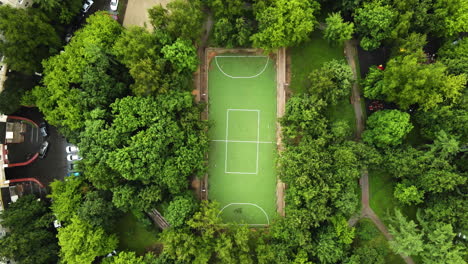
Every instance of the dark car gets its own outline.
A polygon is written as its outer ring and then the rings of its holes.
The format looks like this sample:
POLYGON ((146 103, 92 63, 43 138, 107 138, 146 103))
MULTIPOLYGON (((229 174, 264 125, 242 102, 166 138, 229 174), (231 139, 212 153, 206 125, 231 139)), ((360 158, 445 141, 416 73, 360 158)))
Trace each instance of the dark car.
POLYGON ((47 137, 48 136, 48 132, 47 125, 45 122, 41 122, 39 126, 40 132, 43 137, 47 137))
POLYGON ((44 141, 41 145, 39 151, 39 158, 43 159, 44 158, 45 158, 49 145, 49 142, 48 141, 44 141))

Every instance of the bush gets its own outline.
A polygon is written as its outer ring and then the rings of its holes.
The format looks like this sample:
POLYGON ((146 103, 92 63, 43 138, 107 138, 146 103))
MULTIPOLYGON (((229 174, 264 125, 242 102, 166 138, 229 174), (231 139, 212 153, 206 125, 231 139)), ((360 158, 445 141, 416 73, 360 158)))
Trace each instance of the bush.
POLYGON ((368 118, 367 125, 367 130, 363 134, 363 138, 364 142, 380 147, 394 146, 400 144, 405 136, 410 132, 413 127, 410 121, 410 116, 408 113, 402 112, 398 110, 384 110, 375 113, 368 118))

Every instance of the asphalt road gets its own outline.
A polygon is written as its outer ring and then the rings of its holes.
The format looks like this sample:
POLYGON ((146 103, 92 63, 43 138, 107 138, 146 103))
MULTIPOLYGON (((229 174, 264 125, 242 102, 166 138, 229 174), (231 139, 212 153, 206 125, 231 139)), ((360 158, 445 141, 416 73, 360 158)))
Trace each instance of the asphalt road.
MULTIPOLYGON (((46 139, 49 143, 49 148, 46 157, 43 159, 37 159, 29 165, 25 166, 9 168, 5 168, 7 179, 14 179, 32 177, 37 179, 45 185, 47 186, 55 179, 63 180, 67 173, 68 163, 66 156, 65 148, 68 144, 63 136, 59 134, 56 128, 49 125, 48 128, 49 135, 46 139)), ((28 108, 24 107, 12 115, 22 116, 30 119, 38 123, 43 122, 43 117, 37 108, 28 108)))

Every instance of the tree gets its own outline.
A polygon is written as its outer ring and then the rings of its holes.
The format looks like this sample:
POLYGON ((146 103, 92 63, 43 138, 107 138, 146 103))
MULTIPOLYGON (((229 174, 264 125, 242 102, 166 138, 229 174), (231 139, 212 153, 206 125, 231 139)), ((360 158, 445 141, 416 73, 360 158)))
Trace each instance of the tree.
POLYGON ((444 37, 456 36, 459 33, 468 31, 468 2, 461 0, 435 0, 432 7, 434 11, 431 15, 432 22, 429 27, 433 31, 439 36, 444 37))
POLYGON ((23 99, 27 93, 29 93, 31 90, 38 82, 37 78, 17 72, 9 72, 6 80, 3 85, 3 90, 0 94, 0 113, 7 114, 11 114, 18 110, 24 102, 23 99))
POLYGON ((7 235, 0 240, 0 256, 6 257, 22 263, 29 264, 56 263, 58 260, 58 244, 52 224, 53 216, 44 202, 37 200, 33 195, 28 195, 19 198, 16 202, 11 204, 1 215, 2 221, 2 226, 8 230, 7 235))
POLYGON ((105 255, 113 250, 117 247, 118 241, 116 235, 109 235, 100 227, 94 227, 90 224, 81 220, 77 217, 73 217, 70 224, 64 227, 60 228, 57 237, 61 248, 60 253, 61 259, 66 263, 75 264, 73 263, 80 264, 92 263, 96 257, 105 255))
POLYGON ((181 226, 185 224, 186 220, 191 216, 196 208, 195 203, 191 197, 187 198, 182 196, 176 196, 170 203, 167 209, 168 213, 164 216, 172 226, 176 228, 181 226))
POLYGON ((368 118, 366 131, 364 131, 363 136, 364 142, 380 147, 393 146, 400 144, 405 135, 409 133, 412 130, 413 126, 410 121, 410 115, 406 113, 396 110, 383 110, 375 113, 368 118))
POLYGON ((353 77, 351 69, 348 65, 343 62, 340 62, 336 60, 331 60, 331 61, 324 63, 321 68, 313 71, 309 74, 310 87, 308 90, 309 94, 313 94, 320 98, 324 98, 327 103, 331 105, 336 105, 338 101, 344 98, 350 94, 352 81, 353 77))
POLYGON ((439 49, 438 54, 441 62, 447 66, 447 70, 452 74, 461 74, 463 73, 468 74, 468 38, 465 37, 454 42, 453 41, 449 41, 446 43, 439 49))
POLYGON ((364 3, 363 7, 356 9, 354 16, 354 20, 356 25, 356 30, 362 37, 360 44, 364 50, 372 50, 378 48, 383 40, 387 39, 391 36, 391 32, 397 13, 391 6, 385 5, 380 1, 375 0, 369 3, 364 3))
POLYGON ((0 54, 5 55, 5 61, 10 69, 28 74, 42 71, 41 61, 51 55, 58 52, 60 44, 60 39, 52 26, 48 22, 47 17, 33 8, 21 9, 23 8, 13 8, 7 5, 2 5, 0 8, 0 31, 4 37, 0 39, 0 54))
POLYGON ((70 24, 73 18, 80 13, 83 2, 79 0, 36 0, 35 3, 37 3, 40 9, 46 13, 48 17, 52 17, 55 20, 57 20, 63 24, 70 24))
POLYGON ((135 252, 131 252, 121 251, 123 252, 119 252, 117 256, 114 256, 110 258, 105 258, 102 263, 105 264, 126 264, 130 263, 135 264, 148 264, 142 259, 144 258, 140 256, 136 256, 135 252))
POLYGON ((106 199, 106 193, 97 191, 92 191, 85 194, 83 201, 76 214, 81 220, 91 225, 104 228, 106 230, 112 230, 116 222, 118 214, 116 209, 110 201, 106 199))
POLYGON ((420 253, 421 256, 424 263, 431 264, 444 263, 449 264, 466 263, 463 257, 466 255, 466 250, 467 248, 463 245, 454 245, 453 240, 456 235, 453 231, 453 227, 449 224, 438 223, 434 224, 430 224, 427 228, 434 226, 434 230, 427 230, 427 239, 428 241, 425 245, 425 250, 420 253))
POLYGON ((37 86, 33 91, 37 105, 49 123, 60 128, 60 131, 68 137, 72 136, 76 137, 83 128, 85 120, 89 118, 91 110, 97 108, 106 109, 109 104, 126 92, 126 74, 123 69, 109 54, 110 48, 123 29, 116 21, 101 13, 96 13, 87 19, 88 24, 83 29, 76 32, 74 37, 61 53, 44 61, 44 71, 43 86, 37 86))
POLYGON ((332 13, 326 18, 325 22, 327 25, 324 31, 324 38, 330 42, 335 43, 341 45, 345 41, 351 39, 354 31, 354 23, 350 22, 344 22, 342 18, 340 12, 336 13, 332 13))
POLYGON ((431 109, 443 102, 456 102, 460 96, 467 80, 465 75, 450 75, 446 73, 446 68, 442 63, 424 64, 424 58, 422 51, 414 53, 406 54, 394 57, 388 63, 384 73, 381 93, 387 101, 394 102, 398 104, 401 108, 406 109, 411 105, 417 104, 424 110, 431 109))
POLYGON ((282 47, 287 47, 296 45, 308 38, 308 36, 313 30, 316 23, 316 19, 315 15, 320 7, 318 3, 312 0, 311 1, 291 0, 273 0, 271 5, 263 9, 257 11, 255 15, 259 25, 258 28, 258 32, 251 37, 254 47, 262 48, 268 51, 282 47))
POLYGON ((418 229, 416 224, 412 220, 408 221, 406 219, 399 210, 395 209, 395 216, 391 219, 391 223, 389 226, 389 231, 393 236, 395 240, 389 241, 390 248, 397 254, 402 254, 406 256, 414 255, 418 254, 424 250, 423 237, 423 233, 418 229))
POLYGON ((49 196, 53 201, 51 207, 51 209, 57 219, 58 220, 64 222, 70 222, 72 217, 76 213, 82 202, 83 192, 87 189, 87 185, 83 181, 81 178, 72 177, 66 181, 60 181, 56 180, 50 184, 52 191, 49 196))
POLYGON ((163 47, 161 51, 164 56, 164 58, 171 62, 173 66, 177 73, 185 72, 189 73, 193 73, 196 69, 198 64, 198 59, 196 51, 194 46, 188 41, 180 39, 178 39, 171 45, 167 45, 163 47))
POLYGON ((449 106, 438 106, 430 111, 422 112, 424 111, 417 112, 415 116, 417 121, 421 127, 421 131, 423 136, 430 139, 436 139, 438 133, 442 130, 449 135, 456 135, 460 142, 468 142, 468 126, 464 125, 468 122, 468 109, 460 108, 456 108, 449 106))
POLYGON ((416 186, 412 185, 407 185, 402 183, 398 183, 394 191, 394 197, 404 204, 408 205, 415 204, 419 204, 423 202, 424 195, 424 191, 420 191, 416 186))
POLYGON ((151 23, 155 29, 168 33, 174 40, 179 38, 196 42, 201 34, 203 18, 203 14, 201 10, 201 4, 199 0, 192 1, 176 0, 167 4, 167 10, 160 6, 156 6, 148 11, 149 13, 151 23))

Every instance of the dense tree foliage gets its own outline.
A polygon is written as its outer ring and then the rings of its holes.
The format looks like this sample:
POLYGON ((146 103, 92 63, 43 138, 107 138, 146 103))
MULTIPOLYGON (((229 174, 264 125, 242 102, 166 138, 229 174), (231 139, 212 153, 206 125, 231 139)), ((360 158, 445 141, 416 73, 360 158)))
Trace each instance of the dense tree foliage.
POLYGON ((31 195, 27 195, 20 198, 1 214, 1 223, 3 228, 7 228, 8 232, 6 236, 0 239, 0 256, 7 257, 21 263, 30 264, 37 264, 56 263, 58 259, 58 246, 55 232, 52 224, 53 216, 45 203, 31 195))
POLYGON ((97 107, 105 108, 118 97, 122 96, 126 92, 125 78, 126 74, 121 71, 122 69, 110 55, 110 49, 115 40, 122 30, 121 26, 114 20, 107 16, 98 13, 89 17, 87 21, 89 23, 81 30, 77 31, 71 41, 60 54, 50 58, 44 62, 44 73, 43 86, 35 88, 33 92, 37 105, 49 123, 60 128, 61 132, 68 136, 77 135, 79 131, 83 129, 85 120, 90 117, 90 111, 97 107))
POLYGON ((83 3, 82 1, 78 0, 35 0, 34 3, 38 5, 41 10, 50 17, 59 22, 64 24, 68 24, 72 21, 74 17, 80 13, 83 3))
POLYGON ((432 109, 443 102, 456 102, 460 98, 462 89, 466 86, 466 75, 452 75, 447 72, 446 66, 438 62, 431 64, 426 64, 424 55, 421 51, 415 53, 405 54, 394 57, 388 63, 385 71, 379 73, 375 70, 371 71, 365 83, 364 94, 369 97, 375 99, 384 99, 387 101, 397 103, 402 109, 406 109, 412 105, 417 104, 424 110, 432 109))
POLYGON ((342 99, 349 95, 350 93, 353 76, 350 67, 344 62, 340 62, 336 60, 332 60, 323 64, 321 68, 313 71, 310 73, 309 78, 310 87, 308 89, 309 93, 325 100, 329 105, 335 105, 342 99))
POLYGON ((372 50, 378 48, 381 44, 381 42, 391 37, 392 24, 394 24, 396 17, 396 12, 390 5, 386 5, 381 1, 374 0, 368 3, 364 3, 363 7, 359 8, 355 11, 355 16, 354 18, 356 26, 356 31, 363 36, 362 37, 360 44, 363 49, 368 50, 372 50))
POLYGON ((128 97, 116 100, 111 106, 112 114, 108 114, 98 109, 92 112, 93 119, 86 121, 86 130, 80 135, 81 141, 79 145, 84 155, 83 163, 85 170, 86 176, 95 186, 99 188, 112 190, 114 194, 113 201, 115 205, 123 210, 137 209, 144 211, 150 208, 156 202, 161 200, 163 195, 167 193, 174 195, 179 194, 187 188, 187 177, 204 172, 204 156, 207 145, 207 138, 205 134, 206 124, 199 120, 199 111, 193 104, 192 96, 187 92, 171 92, 155 97, 128 97))
POLYGON ((262 48, 268 51, 281 47, 287 47, 296 45, 308 38, 309 33, 313 32, 316 22, 316 15, 320 7, 318 3, 312 0, 303 1, 301 0, 273 0, 270 5, 257 9, 255 15, 258 22, 258 32, 252 35, 252 39, 254 47, 262 48))
POLYGON ((5 55, 5 61, 12 70, 18 71, 29 74, 42 71, 41 61, 51 55, 58 52, 60 44, 60 39, 52 26, 48 24, 49 20, 45 15, 32 8, 25 9, 19 8, 13 8, 7 5, 2 5, 0 8, 0 31, 3 37, 0 40, 0 54, 5 55))
POLYGON ((82 220, 75 216, 71 219, 71 223, 65 227, 59 229, 57 237, 61 248, 60 253, 60 257, 64 263, 77 264, 90 264, 99 256, 104 256, 116 248, 118 242, 115 235, 108 235, 102 227, 96 227, 82 220))
POLYGON ((167 3, 167 10, 160 5, 157 5, 148 11, 152 26, 158 31, 166 32, 173 40, 180 38, 196 42, 201 35, 202 29, 203 14, 201 10, 201 4, 199 0, 188 1, 180 0, 177 0, 167 3))
POLYGON ((396 110, 383 110, 375 113, 370 116, 367 121, 367 130, 363 134, 363 141, 370 144, 380 147, 392 146, 397 145, 401 143, 403 138, 412 130, 413 126, 410 121, 410 115, 406 113, 396 110))
POLYGON ((340 13, 332 13, 325 19, 326 27, 324 31, 324 38, 328 40, 329 42, 341 45, 346 40, 350 40, 354 31, 354 23, 350 22, 345 22, 342 17, 340 13))

